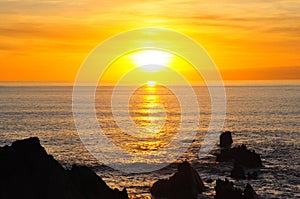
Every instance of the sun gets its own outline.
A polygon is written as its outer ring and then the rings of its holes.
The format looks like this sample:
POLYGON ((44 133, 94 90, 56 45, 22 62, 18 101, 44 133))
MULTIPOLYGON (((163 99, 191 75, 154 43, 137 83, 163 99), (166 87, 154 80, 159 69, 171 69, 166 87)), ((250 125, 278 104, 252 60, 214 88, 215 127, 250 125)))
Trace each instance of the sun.
POLYGON ((142 71, 147 72, 157 72, 162 70, 169 65, 172 60, 173 55, 172 54, 165 51, 159 50, 142 50, 144 51, 140 51, 131 55, 131 58, 133 62, 137 67, 141 68, 142 71))
POLYGON ((157 82, 156 84, 156 81, 148 81, 147 84, 147 86, 152 87, 156 86, 157 82))

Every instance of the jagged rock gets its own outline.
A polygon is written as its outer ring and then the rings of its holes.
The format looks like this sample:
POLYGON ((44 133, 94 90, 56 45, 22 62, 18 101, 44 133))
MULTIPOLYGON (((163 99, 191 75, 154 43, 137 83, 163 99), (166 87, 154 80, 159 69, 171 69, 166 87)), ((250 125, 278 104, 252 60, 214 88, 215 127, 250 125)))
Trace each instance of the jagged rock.
POLYGON ((210 178, 211 179, 208 179, 204 182, 208 183, 212 183, 214 180, 210 178))
POLYGON ((95 196, 95 198, 128 198, 126 189, 124 189, 120 192, 119 190, 115 189, 114 190, 110 189, 106 183, 90 169, 89 168, 85 166, 79 167, 75 165, 74 164, 70 172, 71 180, 72 178, 73 185, 77 190, 81 190, 81 193, 86 196, 95 196))
POLYGON ((259 154, 255 154, 257 153, 253 150, 248 150, 245 144, 242 145, 237 147, 232 148, 230 151, 234 160, 240 164, 246 167, 253 168, 262 166, 262 162, 259 154))
POLYGON ((246 179, 245 171, 243 167, 238 163, 237 164, 235 161, 234 166, 231 172, 231 177, 238 179, 246 179))
POLYGON ((242 193, 243 193, 241 189, 237 188, 234 187, 233 183, 228 181, 228 179, 226 179, 223 181, 219 179, 216 182, 215 190, 216 192, 215 199, 241 199, 242 197, 242 193))
POLYGON ((224 162, 232 160, 233 157, 232 156, 230 149, 224 148, 226 149, 221 149, 220 153, 218 154, 216 154, 216 161, 219 162, 224 162))
POLYGON ((240 188, 235 188, 233 184, 234 183, 227 180, 229 179, 222 180, 218 179, 216 182, 215 190, 216 192, 215 199, 258 199, 258 196, 249 183, 246 187, 243 192, 240 188))
POLYGON ((249 180, 253 179, 257 179, 258 174, 257 171, 253 171, 255 172, 248 172, 247 175, 249 180))
POLYGON ((98 198, 117 199, 123 199, 128 198, 126 190, 120 191, 110 189, 101 178, 88 168, 84 167, 73 166, 72 170, 68 171, 63 168, 52 156, 47 154, 44 148, 40 144, 39 139, 35 137, 23 140, 16 141, 10 146, 0 147, 0 199, 18 199, 22 198, 39 199, 70 199, 68 198, 77 199, 94 199, 98 198))
POLYGON ((166 179, 160 180, 154 183, 150 190, 151 194, 155 197, 165 197, 171 199, 183 199, 181 198, 192 199, 197 198, 197 195, 201 193, 204 189, 204 185, 197 171, 193 168, 190 165, 187 161, 184 162, 178 165, 178 172, 177 172, 167 180, 166 179))
POLYGON ((244 192, 243 199, 258 199, 258 195, 256 193, 253 189, 251 185, 249 184, 247 184, 245 189, 244 192))
POLYGON ((246 145, 242 145, 228 149, 222 149, 220 153, 220 154, 215 155, 217 156, 216 161, 219 162, 227 161, 233 159, 238 163, 245 167, 252 168, 260 167, 262 166, 262 162, 259 154, 258 154, 254 152, 256 151, 247 149, 246 145))
POLYGON ((231 144, 233 143, 232 136, 230 131, 225 131, 227 132, 223 132, 220 136, 220 147, 226 148, 230 148, 231 144))

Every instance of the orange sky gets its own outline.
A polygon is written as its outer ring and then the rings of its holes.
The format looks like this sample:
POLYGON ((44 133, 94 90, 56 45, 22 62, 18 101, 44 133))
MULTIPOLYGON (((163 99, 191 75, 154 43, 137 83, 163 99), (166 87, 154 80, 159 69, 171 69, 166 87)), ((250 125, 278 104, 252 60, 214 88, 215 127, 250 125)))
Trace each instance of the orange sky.
POLYGON ((200 43, 208 52, 219 68, 224 80, 245 80, 252 79, 256 80, 267 79, 300 79, 300 0, 273 0, 261 2, 257 0, 250 1, 230 0, 221 0, 215 3, 199 0, 189 0, 141 1, 137 0, 125 1, 116 0, 112 1, 81 0, 77 1, 65 0, 49 0, 45 1, 35 0, 0 0, 0 81, 73 81, 81 64, 92 49, 102 41, 119 32, 135 28, 148 27, 161 27, 170 28, 188 35, 200 43))

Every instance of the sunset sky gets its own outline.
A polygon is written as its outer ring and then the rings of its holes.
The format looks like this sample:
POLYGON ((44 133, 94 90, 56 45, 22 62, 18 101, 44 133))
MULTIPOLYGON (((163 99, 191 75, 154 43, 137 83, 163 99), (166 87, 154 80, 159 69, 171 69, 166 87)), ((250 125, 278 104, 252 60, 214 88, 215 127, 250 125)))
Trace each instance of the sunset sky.
POLYGON ((81 64, 93 48, 106 39, 120 32, 136 28, 151 27, 158 27, 169 28, 187 35, 194 39, 206 49, 219 68, 224 80, 257 80, 300 79, 300 0, 269 0, 265 1, 251 0, 222 0, 212 3, 200 0, 179 0, 149 1, 131 0, 125 1, 79 0, 75 1, 67 0, 0 0, 0 81, 74 81, 81 64))

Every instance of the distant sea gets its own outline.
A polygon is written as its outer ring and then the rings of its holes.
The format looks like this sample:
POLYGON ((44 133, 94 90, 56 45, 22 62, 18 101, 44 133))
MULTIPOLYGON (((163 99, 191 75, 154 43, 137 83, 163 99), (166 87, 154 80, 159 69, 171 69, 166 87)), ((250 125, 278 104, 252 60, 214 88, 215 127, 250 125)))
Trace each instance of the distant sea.
MULTIPOLYGON (((253 82, 247 83, 239 82, 226 85, 227 105, 227 111, 224 129, 233 132, 234 145, 245 144, 250 148, 261 154, 264 166, 260 171, 258 179, 249 181, 252 186, 262 198, 300 198, 300 92, 300 82, 253 82)), ((111 169, 95 159, 85 148, 81 142, 77 133, 73 119, 72 110, 72 85, 57 83, 18 83, 0 82, 0 146, 8 145, 16 140, 34 136, 39 137, 44 148, 66 167, 76 164, 89 166, 111 186, 119 188, 126 187, 131 198, 150 198, 149 188, 156 180, 169 177, 176 169, 176 163, 171 165, 164 169, 150 173, 138 174, 127 174, 111 169)), ((97 89, 96 102, 96 109, 99 122, 107 135, 112 137, 112 141, 122 146, 127 150, 138 152, 150 150, 156 147, 160 147, 172 137, 172 133, 176 133, 178 119, 180 112, 178 101, 168 89, 162 87, 158 87, 150 92, 145 88, 140 88, 132 98, 131 116, 138 125, 146 125, 149 121, 149 108, 154 104, 160 103, 165 106, 169 114, 166 128, 161 129, 166 136, 162 138, 157 146, 149 145, 131 140, 127 140, 126 136, 118 134, 118 128, 113 122, 110 104, 110 97, 113 87, 106 86, 97 89)), ((200 160, 196 157, 201 143, 201 136, 205 135, 210 116, 210 100, 207 90, 204 86, 194 86, 197 95, 201 114, 198 139, 194 140, 191 148, 177 162, 187 159, 197 170, 204 181, 210 179, 227 178, 234 181, 237 186, 244 187, 248 180, 235 180, 230 178, 231 163, 216 164, 214 154, 218 149, 217 145, 206 158, 200 160)), ((208 189, 202 194, 201 198, 213 198, 215 183, 205 183, 208 189)), ((162 119, 158 115, 157 120, 162 119)))

